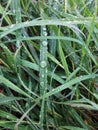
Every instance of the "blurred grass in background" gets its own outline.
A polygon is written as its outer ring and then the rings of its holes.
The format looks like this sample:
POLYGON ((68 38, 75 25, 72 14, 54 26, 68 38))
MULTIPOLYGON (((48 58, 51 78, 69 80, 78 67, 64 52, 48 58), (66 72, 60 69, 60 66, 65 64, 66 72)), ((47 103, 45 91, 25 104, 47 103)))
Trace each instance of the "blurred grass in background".
POLYGON ((98 63, 98 0, 48 0, 37 0, 0 0, 0 129, 3 130, 98 130, 98 63))

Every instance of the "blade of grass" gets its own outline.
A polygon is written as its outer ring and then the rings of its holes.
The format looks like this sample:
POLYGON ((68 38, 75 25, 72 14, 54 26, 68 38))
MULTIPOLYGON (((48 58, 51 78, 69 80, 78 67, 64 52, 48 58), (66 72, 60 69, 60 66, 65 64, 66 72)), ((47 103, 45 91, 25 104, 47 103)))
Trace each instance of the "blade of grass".
POLYGON ((17 86, 15 85, 7 79, 2 76, 0 76, 0 81, 8 87, 17 92, 23 95, 32 99, 32 97, 30 96, 22 90, 17 86))
POLYGON ((67 88, 69 88, 73 85, 80 82, 85 80, 90 79, 97 77, 98 77, 98 75, 96 74, 88 74, 90 75, 85 75, 78 77, 76 77, 76 78, 69 81, 62 85, 61 85, 58 87, 54 89, 53 89, 49 92, 48 92, 42 96, 42 97, 46 98, 57 93, 58 93, 67 88))
MULTIPOLYGON (((60 40, 58 40, 59 52, 60 57, 62 64, 63 64, 66 76, 67 77, 68 77, 70 73, 67 62, 65 58, 64 53, 62 48, 62 44, 61 44, 60 40)), ((59 34, 57 35, 60 35, 60 31, 59 34)))
MULTIPOLYGON (((2 38, 8 34, 14 31, 25 27, 34 26, 38 26, 53 25, 57 25, 66 26, 70 28, 73 28, 73 24, 90 24, 91 20, 93 19, 91 18, 86 18, 84 19, 80 20, 82 21, 78 20, 76 20, 72 21, 74 20, 66 21, 65 19, 61 20, 35 20, 23 22, 15 25, 13 23, 13 27, 12 25, 7 27, 5 31, 1 33, 0 39, 1 38, 2 38)), ((96 16, 94 23, 98 24, 96 23, 98 23, 98 19, 96 16)))

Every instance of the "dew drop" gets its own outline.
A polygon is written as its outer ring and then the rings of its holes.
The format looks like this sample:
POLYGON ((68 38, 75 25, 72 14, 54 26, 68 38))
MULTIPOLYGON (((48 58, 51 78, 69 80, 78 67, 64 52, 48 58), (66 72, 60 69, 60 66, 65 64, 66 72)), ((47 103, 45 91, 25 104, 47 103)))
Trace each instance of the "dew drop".
POLYGON ((83 76, 80 76, 81 79, 83 76))
POLYGON ((41 82, 40 85, 43 86, 44 86, 44 82, 41 82))
POLYGON ((8 38, 8 41, 10 41, 10 38, 8 38))
POLYGON ((61 90, 60 87, 57 91, 58 92, 62 91, 61 90))
POLYGON ((52 89, 52 92, 56 91, 54 90, 56 89, 52 89))
POLYGON ((93 0, 90 0, 89 3, 90 4, 91 4, 93 0))
POLYGON ((41 115, 38 116, 41 118, 41 115))
POLYGON ((44 78, 44 74, 42 74, 41 77, 44 78))
POLYGON ((43 46, 47 46, 48 42, 47 44, 47 41, 44 41, 42 42, 43 46))
POLYGON ((45 30, 43 33, 44 36, 47 36, 47 32, 45 30))
POLYGON ((77 89, 75 86, 74 90, 76 91, 77 89))
POLYGON ((20 46, 20 41, 18 39, 16 43, 17 48, 21 47, 20 46))
POLYGON ((33 16, 30 15, 30 19, 33 19, 33 16))
POLYGON ((62 21, 65 21, 65 18, 62 18, 62 21))
POLYGON ((48 72, 46 68, 46 74, 48 72))
POLYGON ((9 27, 12 28, 14 27, 14 24, 13 24, 9 27))
POLYGON ((26 21, 25 24, 28 24, 28 21, 26 21))
POLYGON ((8 120, 9 116, 9 115, 7 115, 6 117, 8 120))
POLYGON ((45 28, 44 26, 43 31, 46 31, 46 27, 45 28))
POLYGON ((26 38, 25 34, 23 37, 26 38))
POLYGON ((41 65, 42 68, 46 67, 47 63, 44 61, 42 61, 40 65, 41 65))
POLYGON ((14 8, 13 13, 15 13, 15 9, 14 8))
POLYGON ((55 10, 58 8, 54 7, 55 10))

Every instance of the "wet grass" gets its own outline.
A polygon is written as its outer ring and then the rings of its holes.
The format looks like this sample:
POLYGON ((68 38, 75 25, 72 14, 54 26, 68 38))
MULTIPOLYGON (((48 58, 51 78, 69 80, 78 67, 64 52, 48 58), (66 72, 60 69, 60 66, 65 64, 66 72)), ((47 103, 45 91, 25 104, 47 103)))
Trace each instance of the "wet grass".
POLYGON ((98 128, 98 70, 98 41, 98 35, 97 37, 98 29, 98 4, 97 0, 75 0, 73 3, 73 0, 67 0, 55 1, 51 0, 47 1, 43 0, 42 1, 30 0, 1 0, 0 3, 0 129, 11 130, 79 130, 97 130, 98 128))

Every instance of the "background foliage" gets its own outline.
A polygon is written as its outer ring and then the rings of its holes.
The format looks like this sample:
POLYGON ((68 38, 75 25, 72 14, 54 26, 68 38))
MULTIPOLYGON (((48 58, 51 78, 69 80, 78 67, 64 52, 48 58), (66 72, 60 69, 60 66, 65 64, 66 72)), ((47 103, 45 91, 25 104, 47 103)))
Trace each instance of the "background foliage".
POLYGON ((0 0, 0 129, 3 130, 71 130, 97 130, 98 128, 98 69, 98 4, 98 0, 41 0, 0 0))

